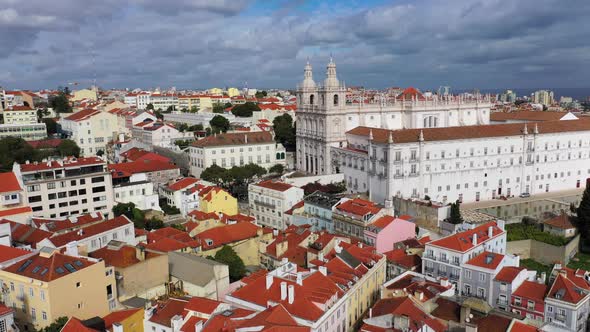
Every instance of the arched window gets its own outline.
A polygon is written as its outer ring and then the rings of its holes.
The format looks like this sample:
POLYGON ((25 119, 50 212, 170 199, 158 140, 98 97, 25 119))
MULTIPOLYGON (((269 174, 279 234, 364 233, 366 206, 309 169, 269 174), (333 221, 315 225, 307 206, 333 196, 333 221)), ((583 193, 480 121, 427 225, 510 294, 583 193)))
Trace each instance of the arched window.
POLYGON ((321 97, 321 105, 324 105, 325 103, 325 95, 322 94, 321 97))
POLYGON ((281 159, 285 159, 285 153, 284 152, 280 154, 281 158, 281 159))
POLYGON ((338 97, 339 97, 336 93, 333 97, 333 102, 334 106, 338 106, 338 100, 339 102, 338 97))
POLYGON ((282 154, 277 152, 276 154, 276 158, 277 160, 282 159, 280 157, 281 155, 282 154))
POLYGON ((314 104, 314 95, 313 94, 311 95, 310 96, 309 102, 311 106, 312 105, 314 104))

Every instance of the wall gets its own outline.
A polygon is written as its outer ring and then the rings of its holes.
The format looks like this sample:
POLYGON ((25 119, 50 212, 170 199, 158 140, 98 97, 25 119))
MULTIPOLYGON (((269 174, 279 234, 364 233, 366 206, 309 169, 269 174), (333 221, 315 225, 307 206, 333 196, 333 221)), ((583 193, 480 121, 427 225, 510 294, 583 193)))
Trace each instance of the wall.
POLYGON ((304 177, 286 178, 283 179, 283 182, 299 187, 303 186, 309 183, 318 182, 324 185, 332 183, 338 183, 344 181, 344 174, 330 174, 328 175, 308 176, 304 177))
POLYGON ((144 331, 143 326, 144 310, 145 309, 141 308, 137 312, 126 318, 124 321, 120 322, 122 324, 123 330, 125 332, 142 332, 144 331))
MULTIPOLYGON (((119 298, 121 301, 145 292, 159 286, 161 286, 168 281, 169 269, 167 255, 159 255, 125 268, 116 268, 116 272, 123 276, 123 279, 118 282, 117 287, 119 291, 120 289, 119 298)), ((153 294, 148 294, 152 296, 160 295, 157 290, 153 294)))
POLYGON ((531 258, 542 263, 551 265, 557 261, 563 262, 565 264, 569 263, 570 260, 578 251, 580 235, 576 235, 567 245, 559 247, 534 240, 524 240, 507 242, 506 252, 510 254, 517 254, 523 259, 531 258))
POLYGON ((448 217, 450 212, 450 206, 445 206, 439 207, 435 205, 429 206, 426 204, 421 204, 418 202, 413 200, 405 199, 398 197, 393 197, 393 201, 394 211, 399 215, 410 215, 414 217, 417 223, 429 225, 433 227, 437 227, 440 221, 448 217))

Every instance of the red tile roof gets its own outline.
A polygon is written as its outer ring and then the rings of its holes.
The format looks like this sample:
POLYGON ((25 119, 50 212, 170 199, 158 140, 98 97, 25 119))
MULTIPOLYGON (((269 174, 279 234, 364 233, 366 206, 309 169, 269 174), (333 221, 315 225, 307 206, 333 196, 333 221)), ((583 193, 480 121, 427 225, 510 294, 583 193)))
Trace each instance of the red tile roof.
POLYGON ((413 99, 420 100, 425 100, 426 98, 417 89, 412 87, 408 87, 398 96, 397 97, 398 100, 404 100, 409 101, 413 99))
POLYGON ((219 306, 223 304, 223 302, 218 301, 202 297, 192 297, 185 306, 184 310, 192 311, 206 314, 210 315, 214 313, 214 312, 219 306))
POLYGON ((548 220, 543 223, 546 225, 548 225, 552 227, 566 230, 567 229, 571 229, 576 227, 571 223, 570 218, 567 214, 566 215, 565 213, 558 216, 548 220))
POLYGON ((45 231, 26 225, 4 219, 0 220, 0 224, 9 223, 11 230, 11 234, 13 241, 22 244, 29 245, 34 248, 36 248, 36 244, 44 239, 48 238, 53 235, 53 233, 45 231))
POLYGON ((218 214, 214 212, 206 213, 202 211, 198 210, 194 210, 188 213, 189 217, 199 221, 209 220, 212 219, 219 220, 219 216, 218 214))
POLYGON ((378 213, 381 209, 377 204, 371 201, 366 200, 358 198, 354 198, 346 201, 336 206, 336 209, 339 211, 353 214, 359 216, 364 216, 368 214, 374 214, 378 213))
POLYGON ((52 237, 48 239, 58 248, 64 246, 68 243, 73 241, 77 241, 93 236, 121 227, 128 225, 134 225, 125 215, 121 215, 112 219, 89 226, 86 227, 80 230, 76 230, 61 234, 52 237))
POLYGON ((281 191, 282 192, 286 191, 294 187, 291 185, 286 183, 273 181, 271 180, 266 180, 260 182, 254 185, 261 187, 277 191, 281 191))
POLYGON ((503 267, 498 273, 495 278, 495 280, 508 283, 512 283, 521 271, 526 269, 523 267, 517 267, 509 266, 507 267, 503 267))
POLYGON ((310 327, 299 326, 295 319, 288 312, 282 304, 278 304, 258 313, 251 318, 242 320, 239 324, 239 328, 242 329, 252 328, 256 327, 258 331, 269 331, 279 329, 276 331, 309 331, 310 327))
POLYGON ((118 249, 111 248, 107 246, 94 251, 88 254, 91 257, 104 260, 105 264, 119 268, 124 268, 136 264, 140 262, 136 255, 136 248, 131 246, 123 246, 118 249))
POLYGON ((165 162, 171 162, 171 159, 156 153, 144 150, 139 148, 133 147, 120 155, 125 158, 129 161, 148 160, 155 160, 165 162))
POLYGON ((0 211, 0 217, 7 217, 22 214, 28 213, 32 212, 32 208, 30 206, 26 206, 24 207, 20 207, 9 209, 4 210, 0 211))
POLYGON ((523 120, 524 121, 552 121, 559 120, 569 112, 562 112, 540 111, 514 111, 512 112, 490 112, 490 120, 493 121, 523 120))
POLYGON ((12 172, 2 172, 4 173, 0 173, 0 193, 7 193, 21 191, 22 189, 17 179, 15 174, 12 172))
POLYGON ((483 252, 466 262, 466 264, 483 268, 494 270, 496 269, 505 257, 503 254, 495 253, 487 251, 483 251, 483 252))
POLYGON ((184 299, 171 298, 167 300, 159 303, 157 309, 150 318, 149 321, 167 327, 171 327, 171 318, 182 313, 184 308, 188 301, 184 299))
MULTIPOLYGON (((439 282, 435 282, 429 281, 422 279, 416 279, 414 275, 408 274, 402 278, 391 284, 387 286, 387 290, 399 290, 403 291, 406 295, 413 295, 417 292, 421 292, 423 294, 423 298, 420 302, 425 302, 432 298, 436 297, 438 294, 449 290, 452 286, 449 282, 449 286, 442 286, 439 282)), ((417 297, 416 300, 420 300, 417 297)))
POLYGON ((160 160, 148 160, 144 159, 139 161, 122 163, 116 164, 109 164, 108 168, 113 174, 113 178, 120 177, 118 172, 121 172, 121 176, 132 174, 153 172, 176 169, 180 169, 178 166, 171 163, 159 161, 160 160))
POLYGON ((191 177, 187 177, 179 180, 169 185, 168 188, 172 191, 176 191, 185 189, 198 183, 199 180, 195 178, 191 177))
POLYGON ((586 294, 581 294, 577 289, 579 286, 567 277, 562 275, 563 274, 558 273, 547 295, 547 298, 552 298, 571 303, 576 304, 586 297, 586 294))
POLYGON ((64 219, 52 219, 32 217, 32 224, 38 228, 44 225, 47 230, 51 232, 58 232, 69 229, 83 227, 89 224, 96 223, 104 219, 103 215, 99 211, 98 213, 79 215, 81 216, 72 216, 68 218, 64 219))
POLYGON ((98 332, 98 330, 86 327, 80 320, 74 317, 71 317, 62 328, 59 332, 98 332))
POLYGON ((512 296, 517 296, 523 298, 534 300, 537 302, 544 302, 545 296, 548 290, 548 286, 543 283, 535 282, 526 280, 513 292, 512 296))
POLYGON ((1 263, 15 259, 22 256, 31 254, 31 251, 29 251, 13 247, 6 246, 4 245, 0 245, 0 263, 1 263))
POLYGON ((60 169, 78 167, 94 165, 104 165, 105 161, 97 157, 90 157, 80 158, 68 157, 58 161, 54 160, 47 162, 37 162, 26 164, 20 164, 21 172, 25 173, 28 172, 34 172, 53 169, 60 169))
POLYGON ((497 226, 496 222, 489 222, 473 229, 451 235, 428 243, 428 245, 432 245, 445 248, 456 251, 465 252, 473 248, 472 237, 477 233, 477 245, 479 245, 483 242, 489 240, 488 233, 488 228, 492 227, 493 230, 492 237, 495 237, 505 232, 497 226))
POLYGON ((86 120, 91 117, 100 113, 101 113, 101 111, 94 109, 86 109, 76 112, 71 115, 64 118, 64 120, 68 120, 77 122, 81 121, 86 120))
POLYGON ((120 323, 141 310, 140 308, 134 308, 130 309, 126 309, 112 312, 109 314, 103 317, 103 319, 105 323, 105 328, 107 329, 111 329, 114 323, 120 323))
POLYGON ((0 316, 3 316, 9 313, 13 312, 13 309, 7 306, 2 303, 0 303, 0 316))
POLYGON ((31 107, 27 106, 16 105, 11 107, 10 107, 5 110, 6 112, 15 111, 33 111, 33 109, 31 107))
MULTIPOLYGON (((185 332, 194 332, 196 331, 195 326, 198 322, 203 322, 204 325, 207 321, 207 319, 200 317, 195 316, 191 316, 185 323, 181 328, 180 331, 185 332)), ((205 332, 204 329, 203 332, 205 332)))
POLYGON ((393 222, 396 218, 392 216, 388 215, 385 215, 376 220, 372 223, 370 225, 380 230, 384 229, 386 227, 393 222))
POLYGON ((154 241, 154 242, 150 243, 145 246, 145 249, 154 251, 162 253, 167 252, 172 252, 188 248, 197 247, 197 242, 191 243, 187 243, 176 240, 171 238, 166 237, 154 241))
POLYGON ((42 140, 35 140, 27 141, 28 144, 35 149, 52 148, 56 148, 64 141, 61 139, 44 139, 42 140))
POLYGON ((421 310, 409 297, 399 297, 397 298, 380 299, 373 307, 372 312, 373 317, 377 317, 392 314, 395 316, 405 316, 409 318, 410 326, 410 330, 416 331, 425 325, 427 325, 435 331, 439 332, 446 331, 446 326, 437 319, 421 310))
MULTIPOLYGON (((364 127, 357 127, 347 132, 347 134, 368 137, 371 131, 373 135, 373 143, 386 143, 391 132, 394 143, 409 143, 418 142, 421 131, 425 141, 438 141, 468 139, 492 137, 500 137, 521 136, 525 125, 521 123, 509 123, 507 124, 484 125, 432 128, 391 130, 387 129, 364 127)), ((536 123, 540 134, 567 132, 590 131, 590 119, 578 119, 580 120, 558 121, 548 121, 536 123)), ((528 123, 528 130, 531 134, 535 124, 528 123)))
POLYGON ((36 280, 48 282, 73 273, 95 264, 95 263, 83 258, 64 255, 58 252, 54 252, 50 257, 42 257, 39 253, 25 260, 4 268, 5 271, 36 280), (73 267, 74 272, 70 272, 66 265, 73 267))
POLYGON ((249 222, 240 222, 238 223, 229 225, 222 227, 218 227, 206 230, 196 235, 195 238, 201 241, 202 250, 207 250, 219 247, 228 244, 256 237, 259 227, 249 222), (210 240, 213 242, 209 245, 206 240, 210 240))
POLYGON ((421 258, 419 255, 411 254, 407 254, 404 249, 395 249, 384 254, 387 258, 388 262, 390 262, 403 267, 407 269, 411 269, 417 267, 421 265, 421 258))
POLYGON ((514 320, 513 322, 507 331, 508 332, 536 332, 541 330, 534 326, 533 326, 514 320))
POLYGON ((267 144, 275 142, 273 136, 270 132, 262 132, 229 133, 214 135, 195 141, 191 146, 198 147, 205 147, 222 146, 237 145, 260 144, 267 144))

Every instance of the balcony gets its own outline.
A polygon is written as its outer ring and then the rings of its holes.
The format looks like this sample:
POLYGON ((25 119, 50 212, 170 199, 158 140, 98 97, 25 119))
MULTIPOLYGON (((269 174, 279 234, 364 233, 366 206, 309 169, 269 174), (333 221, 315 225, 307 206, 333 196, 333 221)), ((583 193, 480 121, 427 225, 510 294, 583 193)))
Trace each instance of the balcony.
POLYGON ((429 259, 436 260, 436 259, 432 253, 425 253, 423 256, 423 258, 427 258, 429 259))
POLYGON ((424 268, 425 272, 434 272, 434 268, 432 267, 425 266, 427 267, 424 268))
POLYGON ((449 278, 452 280, 457 281, 460 279, 460 275, 458 274, 450 274, 449 278))
POLYGON ((555 321, 557 321, 563 324, 566 324, 566 315, 558 314, 556 314, 554 320, 555 321))
POLYGON ((440 262, 449 263, 449 259, 448 258, 444 256, 440 256, 439 260, 440 262))
POLYGON ((452 264, 456 266, 460 266, 461 265, 459 260, 452 260, 451 263, 452 264))
POLYGON ((410 172, 409 175, 411 177, 415 177, 419 176, 419 172, 410 172))
POLYGON ((507 299, 504 299, 498 298, 496 302, 499 305, 508 305, 508 303, 507 299))
POLYGON ((264 201, 258 200, 254 200, 254 204, 257 205, 269 208, 274 210, 276 207, 276 205, 271 203, 268 203, 264 201))

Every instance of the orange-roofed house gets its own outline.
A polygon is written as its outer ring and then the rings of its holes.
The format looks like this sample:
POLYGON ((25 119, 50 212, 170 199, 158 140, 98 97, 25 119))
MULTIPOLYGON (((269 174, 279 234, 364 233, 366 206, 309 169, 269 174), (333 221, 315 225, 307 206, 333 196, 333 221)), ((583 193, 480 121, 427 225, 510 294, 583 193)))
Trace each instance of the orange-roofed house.
POLYGON ((543 222, 543 230, 554 235, 560 236, 568 238, 572 237, 576 235, 576 227, 571 223, 570 216, 564 213, 560 215, 552 218, 543 222))
POLYGON ((193 177, 184 177, 172 181, 165 186, 161 186, 159 189, 160 196, 166 199, 168 205, 178 208, 183 216, 186 216, 191 211, 199 208, 200 204, 199 193, 204 187, 201 180, 193 177))
POLYGON ((125 131, 125 128, 119 128, 118 120, 116 115, 109 112, 92 109, 83 109, 68 116, 61 119, 60 122, 63 131, 67 134, 70 139, 74 140, 81 150, 81 155, 88 156, 93 156, 100 151, 107 153, 107 143, 117 138, 119 132, 125 131))
POLYGON ((238 214, 238 206, 237 199, 228 192, 220 187, 214 186, 209 186, 200 190, 198 194, 199 198, 199 210, 208 213, 214 212, 217 213, 223 213, 229 215, 234 215, 238 214))
MULTIPOLYGON (((18 331, 12 327, 15 326, 14 317, 15 310, 9 307, 4 304, 0 303, 0 326, 4 326, 6 332, 16 332, 18 331)), ((1 110, 1 106, 0 104, 0 108, 1 110)))
POLYGON ((549 322, 551 327, 553 325, 572 331, 585 331, 586 329, 590 306, 590 272, 579 269, 573 269, 561 266, 561 264, 555 264, 551 274, 549 290, 545 298, 545 322, 549 322))
POLYGON ((221 222, 219 214, 214 212, 206 213, 202 211, 198 210, 194 210, 189 212, 187 216, 188 221, 184 225, 186 230, 190 236, 195 236, 195 235, 211 228, 220 227, 225 226, 225 223, 221 222))
POLYGON ((359 198, 348 199, 344 197, 334 209, 333 214, 334 229, 336 233, 352 237, 361 240, 363 240, 365 236, 365 231, 369 225, 387 212, 383 207, 374 202, 359 198))
POLYGON ((415 238, 416 234, 416 224, 403 219, 388 215, 384 215, 375 220, 365 228, 364 235, 364 241, 368 244, 375 247, 379 253, 383 253, 392 250, 395 243, 411 238, 415 238))
POLYGON ((265 180, 248 186, 248 199, 250 210, 255 216, 259 224, 269 227, 281 230, 285 229, 288 225, 286 223, 287 219, 284 213, 303 200, 304 193, 303 189, 286 183, 270 180, 265 180))
POLYGON ((114 269, 106 266, 104 261, 85 257, 64 255, 53 249, 45 248, 38 253, 7 267, 0 271, 0 278, 7 287, 7 291, 3 296, 3 301, 9 303, 17 308, 26 308, 27 310, 16 310, 15 316, 21 330, 26 326, 30 328, 40 329, 51 324, 58 318, 64 316, 88 319, 97 316, 104 316, 116 307, 117 294, 114 269))
POLYGON ((259 253, 261 240, 273 235, 263 234, 262 228, 250 222, 238 222, 238 223, 227 225, 223 227, 217 227, 206 230, 196 235, 195 239, 200 241, 200 248, 199 255, 203 257, 212 256, 224 246, 227 245, 233 248, 243 261, 245 265, 260 265, 260 257, 259 253))
POLYGON ((38 122, 36 110, 31 107, 27 106, 14 106, 8 108, 4 110, 3 114, 4 118, 4 124, 12 124, 19 125, 34 124, 38 122))
POLYGON ((131 309, 126 309, 115 311, 103 317, 104 322, 106 330, 110 332, 143 332, 144 330, 143 322, 144 316, 144 308, 133 308, 131 309))
MULTIPOLYGON (((489 280, 490 270, 494 270, 501 265, 496 264, 499 258, 506 255, 506 232, 502 221, 491 222, 426 243, 422 259, 422 273, 430 277, 446 277, 455 285, 458 292, 463 292, 467 291, 486 299, 490 298, 489 287, 479 287, 479 272, 466 275, 465 266, 468 262, 478 265, 483 265, 483 282, 487 284, 489 280), (491 256, 481 255, 484 251, 491 252, 491 256), (492 262, 488 263, 488 257, 492 257, 492 262)), ((519 265, 515 263, 506 265, 519 265)))
POLYGON ((32 210, 25 201, 24 188, 14 172, 4 172, 0 174, 0 219, 3 218, 23 223, 26 223, 31 215, 32 210))
POLYGON ((508 311, 512 311, 511 304, 511 299, 524 282, 535 282, 540 281, 544 284, 546 277, 545 273, 541 273, 537 279, 537 271, 530 271, 523 267, 511 266, 505 266, 494 276, 492 288, 493 294, 492 302, 496 302, 495 307, 501 310, 508 311))

